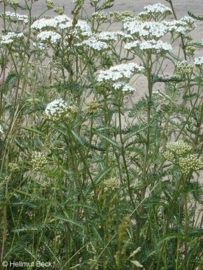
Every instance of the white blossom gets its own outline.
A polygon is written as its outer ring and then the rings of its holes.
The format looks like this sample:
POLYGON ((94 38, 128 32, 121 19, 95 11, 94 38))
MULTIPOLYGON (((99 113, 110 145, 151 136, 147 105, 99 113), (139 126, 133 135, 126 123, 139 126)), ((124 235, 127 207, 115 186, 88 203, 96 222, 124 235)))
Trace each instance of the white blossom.
POLYGON ((81 35, 84 36, 91 36, 92 34, 91 28, 87 23, 87 22, 82 20, 78 20, 77 24, 76 25, 76 29, 79 30, 81 35))
MULTIPOLYGON (((157 3, 157 4, 145 6, 144 8, 145 12, 142 13, 148 14, 152 14, 156 16, 160 14, 163 15, 165 15, 172 14, 172 10, 164 5, 159 3, 157 3)), ((139 15, 142 14, 141 12, 139 15)))
POLYGON ((109 70, 103 70, 99 71, 97 78, 97 81, 100 82, 106 81, 110 80, 115 82, 122 79, 128 79, 135 73, 142 72, 144 69, 145 68, 134 63, 129 63, 127 64, 122 64, 111 67, 109 70))
POLYGON ((189 32, 195 28, 194 20, 193 19, 186 16, 181 19, 182 20, 167 21, 162 21, 163 24, 167 27, 168 31, 169 32, 173 33, 177 34, 176 33, 180 34, 185 35, 189 32))
POLYGON ((113 83, 113 87, 115 90, 120 89, 124 92, 131 91, 129 92, 135 91, 135 88, 134 88, 128 84, 126 84, 126 83, 122 81, 118 81, 118 82, 113 83))
POLYGON ((76 46, 80 47, 84 47, 84 46, 88 48, 91 48, 97 51, 99 51, 107 49, 109 47, 107 43, 105 42, 99 41, 96 37, 92 36, 89 39, 85 40, 81 43, 77 43, 76 46))
POLYGON ((57 21, 56 23, 55 19, 52 18, 52 19, 41 18, 41 19, 35 21, 31 26, 31 28, 37 30, 41 30, 45 28, 50 27, 56 28, 57 26, 57 21))
POLYGON ((21 22, 28 23, 29 19, 27 15, 22 15, 14 12, 6 11, 6 12, 1 14, 0 17, 6 17, 4 18, 8 19, 13 22, 18 22, 16 21, 21 22))
POLYGON ((167 33, 168 29, 163 23, 155 22, 142 22, 138 20, 128 20, 123 23, 123 28, 128 31, 131 35, 135 35, 140 38, 151 39, 158 39, 162 37, 167 33))
POLYGON ((98 39, 106 41, 117 41, 118 37, 117 38, 118 34, 117 32, 102 32, 97 35, 98 39))
MULTIPOLYGON (((203 57, 195 57, 194 60, 194 64, 197 65, 203 65, 203 57)), ((203 45, 203 42, 202 43, 203 45)))
POLYGON ((148 50, 154 50, 163 52, 163 51, 167 52, 172 50, 172 46, 169 44, 162 42, 164 41, 158 40, 159 41, 154 40, 151 40, 147 41, 143 41, 141 42, 137 41, 126 43, 127 44, 123 47, 128 50, 135 48, 141 48, 139 49, 145 51, 148 50))
MULTIPOLYGON (((40 19, 35 21, 32 25, 31 28, 37 30, 53 29, 57 30, 57 28, 60 30, 64 30, 69 29, 73 27, 73 20, 67 16, 65 15, 60 15, 50 19, 42 18, 40 19)), ((77 33, 79 29, 81 35, 86 36, 90 36, 91 34, 91 29, 89 25, 88 25, 86 21, 78 20, 77 24, 75 25, 76 29, 76 33, 77 33)))
POLYGON ((62 99, 56 99, 47 105, 45 110, 45 114, 47 118, 54 121, 58 120, 64 115, 67 113, 69 108, 67 103, 62 99))
POLYGON ((42 32, 37 35, 37 39, 38 39, 42 42, 49 42, 49 40, 51 44, 55 44, 61 39, 61 35, 55 32, 51 31, 44 31, 42 32))
POLYGON ((14 42, 15 40, 20 39, 24 37, 24 34, 22 33, 8 32, 7 34, 2 36, 1 39, 0 43, 3 44, 10 44, 14 42))
POLYGON ((37 20, 32 24, 31 28, 37 30, 42 30, 46 28, 54 28, 56 29, 58 27, 62 29, 64 29, 68 28, 72 26, 72 19, 65 15, 60 15, 53 18, 48 19, 46 18, 42 18, 38 20, 37 20))

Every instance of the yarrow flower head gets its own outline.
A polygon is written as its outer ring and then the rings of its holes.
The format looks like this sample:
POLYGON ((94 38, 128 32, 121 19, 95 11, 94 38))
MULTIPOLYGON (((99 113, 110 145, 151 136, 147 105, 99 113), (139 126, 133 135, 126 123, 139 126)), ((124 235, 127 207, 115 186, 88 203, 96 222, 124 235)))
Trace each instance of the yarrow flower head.
POLYGON ((82 20, 78 20, 77 25, 76 23, 74 33, 78 35, 85 36, 83 37, 87 36, 88 36, 88 37, 92 35, 91 27, 90 27, 86 21, 82 20))
POLYGON ((193 19, 189 17, 184 17, 180 20, 168 21, 162 21, 163 25, 165 25, 166 26, 168 30, 167 31, 174 35, 185 35, 194 29, 196 26, 193 19))
POLYGON ((68 30, 72 29, 74 34, 77 35, 79 34, 83 36, 89 36, 92 34, 91 29, 91 28, 87 23, 87 22, 82 20, 78 20, 77 25, 76 23, 74 31, 73 28, 73 20, 67 16, 65 15, 59 15, 54 18, 46 19, 47 18, 42 18, 38 20, 37 20, 32 24, 31 28, 38 31, 45 30, 68 30))
POLYGON ((27 15, 23 15, 13 12, 8 11, 6 12, 1 14, 0 17, 4 17, 12 22, 16 23, 17 22, 22 22, 26 24, 29 22, 29 19, 27 15))
POLYGON ((102 70, 98 73, 97 80, 99 82, 108 81, 112 81, 114 82, 119 81, 123 79, 128 79, 135 73, 140 73, 144 71, 144 67, 142 66, 138 66, 137 64, 133 63, 129 63, 125 64, 122 64, 111 67, 109 70, 102 70))
POLYGON ((100 51, 108 49, 109 45, 105 42, 101 41, 99 41, 96 37, 92 36, 86 40, 82 41, 84 42, 78 43, 77 42, 76 46, 81 47, 85 49, 89 49, 90 48, 96 51, 100 51))
POLYGON ((5 45, 13 43, 14 41, 21 40, 23 37, 24 39, 24 34, 22 33, 8 32, 7 34, 2 36, 0 40, 0 43, 3 45, 5 45))
POLYGON ((44 31, 40 32, 37 36, 37 38, 40 42, 45 43, 49 43, 49 42, 53 45, 58 43, 60 41, 61 37, 61 35, 53 31, 44 31))
POLYGON ((46 118, 53 121, 57 121, 61 119, 63 116, 67 116, 69 108, 68 104, 62 99, 56 99, 47 105, 45 111, 46 118))
POLYGON ((31 26, 32 29, 37 30, 46 30, 52 28, 56 29, 58 26, 62 29, 67 28, 72 26, 72 19, 65 15, 60 15, 53 18, 48 19, 46 18, 42 18, 38 20, 35 21, 31 26))
POLYGON ((127 34, 135 35, 138 39, 143 38, 146 40, 156 39, 157 40, 164 36, 167 32, 168 30, 166 26, 162 23, 158 22, 143 22, 139 20, 135 19, 134 20, 130 19, 128 20, 126 20, 123 24, 123 28, 129 33, 127 34))
POLYGON ((166 13, 171 14, 172 14, 172 10, 164 5, 159 3, 157 3, 157 4, 145 6, 144 9, 147 13, 160 14, 166 13))
POLYGON ((122 81, 118 81, 118 82, 113 83, 113 87, 115 90, 120 89, 124 92, 131 92, 135 91, 135 88, 134 88, 128 84, 126 84, 126 83, 122 81))
POLYGON ((202 66, 203 64, 203 57, 195 57, 194 60, 194 64, 197 66, 202 66))
POLYGON ((158 40, 159 41, 154 40, 151 40, 147 41, 143 41, 141 42, 137 41, 126 43, 127 44, 123 47, 127 50, 135 49, 138 48, 143 51, 150 51, 155 53, 160 52, 165 53, 171 51, 172 51, 172 46, 169 44, 162 42, 164 41, 158 40))
POLYGON ((38 170, 42 168, 43 166, 47 164, 47 161, 45 155, 43 153, 35 151, 33 151, 31 155, 31 163, 33 167, 33 169, 38 170))
POLYGON ((117 41, 118 37, 118 33, 116 32, 102 32, 97 35, 97 36, 99 40, 108 41, 117 41))

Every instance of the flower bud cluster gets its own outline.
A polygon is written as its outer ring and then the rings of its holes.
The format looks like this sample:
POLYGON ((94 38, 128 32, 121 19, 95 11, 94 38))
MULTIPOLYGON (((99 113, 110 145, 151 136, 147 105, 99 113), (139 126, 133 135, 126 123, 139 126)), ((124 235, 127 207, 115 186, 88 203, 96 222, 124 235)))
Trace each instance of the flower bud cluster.
POLYGON ((108 14, 105 13, 101 11, 99 12, 95 12, 92 14, 92 18, 93 18, 98 22, 107 22, 108 20, 108 14))
POLYGON ((9 5, 15 9, 16 8, 19 6, 19 1, 17 0, 10 0, 9 3, 9 5))
POLYGON ((53 0, 46 0, 46 5, 48 9, 53 9, 55 5, 54 4, 53 0))
POLYGON ((166 145, 166 149, 170 152, 171 152, 176 155, 179 156, 189 153, 192 149, 193 148, 182 140, 177 140, 179 141, 169 143, 166 145))
POLYGON ((191 154, 184 157, 179 158, 179 159, 178 163, 180 167, 182 172, 186 174, 190 173, 192 171, 198 171, 202 169, 203 167, 203 160, 199 159, 197 155, 195 154, 191 154))
POLYGON ((85 112, 83 113, 90 114, 94 114, 98 112, 99 107, 99 103, 93 100, 90 101, 86 103, 86 106, 83 111, 85 112))
POLYGON ((120 12, 116 11, 114 12, 110 12, 110 16, 113 17, 114 17, 114 21, 124 21, 126 19, 133 18, 134 16, 130 11, 126 11, 120 12))
POLYGON ((166 146, 166 150, 163 154, 164 158, 169 161, 179 166, 182 173, 188 174, 189 173, 195 171, 201 170, 203 167, 203 160, 198 157, 198 155, 194 154, 191 153, 192 147, 186 143, 182 140, 177 140, 179 141, 168 143, 166 146))
POLYGON ((17 163, 12 163, 14 162, 10 163, 9 162, 8 166, 11 172, 18 171, 20 169, 17 163))
POLYGON ((35 151, 33 151, 31 157, 31 163, 32 165, 35 170, 38 170, 43 167, 43 166, 47 164, 47 161, 45 155, 43 153, 35 151))
POLYGON ((120 183, 119 181, 116 177, 112 177, 108 179, 103 182, 104 190, 105 192, 110 191, 114 191, 120 188, 120 183))
POLYGON ((178 62, 177 62, 175 66, 176 66, 176 75, 181 76, 186 75, 184 74, 188 74, 188 75, 192 74, 194 66, 195 65, 190 64, 185 60, 184 61, 178 62))
POLYGON ((163 155, 165 159, 171 162, 173 162, 175 158, 174 153, 170 151, 169 152, 168 150, 164 152, 163 155))

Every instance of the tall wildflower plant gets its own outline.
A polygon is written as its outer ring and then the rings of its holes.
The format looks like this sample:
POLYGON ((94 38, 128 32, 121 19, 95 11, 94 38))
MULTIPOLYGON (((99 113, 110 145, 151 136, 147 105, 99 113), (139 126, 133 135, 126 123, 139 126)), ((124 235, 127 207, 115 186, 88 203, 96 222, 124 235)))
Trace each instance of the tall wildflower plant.
POLYGON ((33 10, 37 1, 27 0, 22 5, 15 1, 4 1, 0 3, 3 28, 0 38, 0 63, 1 67, 0 104, 0 254, 2 269, 21 266, 25 269, 44 267, 55 269, 177 269, 194 270, 203 268, 202 207, 203 202, 202 185, 202 124, 203 120, 202 89, 203 57, 201 53, 202 45, 191 38, 190 34, 196 27, 194 19, 203 19, 192 14, 178 19, 171 1, 166 1, 166 5, 157 4, 146 6, 143 12, 135 15, 129 12, 107 12, 115 2, 111 0, 93 0, 89 2, 95 11, 89 16, 84 7, 84 1, 75 0, 71 18, 65 15, 63 7, 57 7, 52 0, 46 0, 47 10, 55 10, 55 16, 46 17, 46 10, 38 17, 34 17, 33 10), (141 79, 144 87, 138 87, 141 79))

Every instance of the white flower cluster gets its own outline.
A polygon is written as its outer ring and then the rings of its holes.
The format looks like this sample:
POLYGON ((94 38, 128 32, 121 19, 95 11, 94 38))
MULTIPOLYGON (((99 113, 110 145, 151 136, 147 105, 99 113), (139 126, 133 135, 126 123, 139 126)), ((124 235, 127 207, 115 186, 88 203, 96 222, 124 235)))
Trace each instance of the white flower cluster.
POLYGON ((106 42, 100 41, 96 38, 96 37, 92 36, 86 40, 82 41, 84 42, 78 43, 77 42, 76 46, 85 48, 89 49, 90 48, 94 50, 99 51, 108 49, 109 46, 108 45, 106 42))
POLYGON ((113 83, 113 87, 115 90, 118 89, 122 89, 123 92, 131 92, 135 91, 135 88, 134 88, 128 84, 126 84, 126 83, 122 81, 118 81, 118 82, 113 83))
POLYGON ((16 40, 22 39, 24 36, 24 34, 22 33, 8 32, 7 34, 2 36, 0 42, 0 43, 5 45, 10 44, 14 42, 16 40))
POLYGON ((59 43, 57 42, 61 39, 61 35, 53 31, 44 31, 40 32, 37 36, 37 38, 40 42, 44 43, 49 42, 53 45, 59 43))
MULTIPOLYGON (((68 29, 68 30, 73 27, 73 20, 67 16, 65 15, 59 15, 54 18, 46 19, 47 18, 42 18, 38 20, 37 20, 32 24, 31 28, 35 30, 43 30, 52 29, 57 30, 57 29, 61 30, 65 30, 68 29)), ((79 33, 84 36, 88 36, 91 35, 91 29, 89 25, 88 25, 86 21, 78 20, 77 24, 75 26, 75 31, 76 33, 80 32, 79 33)))
POLYGON ((141 42, 137 41, 126 43, 127 44, 123 47, 127 50, 135 49, 138 48, 143 51, 154 50, 157 52, 167 52, 172 51, 172 47, 171 45, 164 42, 160 40, 156 41, 157 40, 150 40, 148 41, 143 41, 141 42))
POLYGON ((171 14, 172 14, 172 10, 169 8, 159 3, 157 3, 157 4, 145 6, 144 9, 145 11, 138 14, 139 17, 145 19, 154 19, 156 20, 167 16, 171 14))
POLYGON ((72 26, 72 19, 65 15, 60 15, 53 18, 48 19, 46 18, 42 18, 38 20, 37 20, 32 24, 31 28, 35 30, 41 30, 49 28, 53 28, 56 29, 59 25, 59 28, 64 29, 64 28, 68 28, 72 26))
POLYGON ((144 67, 142 66, 140 66, 134 63, 128 63, 126 64, 122 64, 114 66, 107 70, 101 70, 97 75, 97 82, 112 82, 112 85, 113 89, 117 90, 118 89, 122 90, 124 92, 131 92, 136 90, 128 84, 127 83, 126 81, 129 81, 133 74, 138 73, 140 73, 144 71, 144 67))
POLYGON ((117 41, 118 37, 118 32, 104 32, 106 31, 99 33, 97 36, 99 40, 108 41, 117 41))
POLYGON ((0 17, 4 17, 12 22, 21 22, 28 23, 29 21, 29 19, 27 15, 23 15, 16 13, 8 11, 6 12, 1 14, 0 17))
POLYGON ((198 66, 199 66, 203 65, 203 57, 195 57, 194 60, 194 64, 198 66))
POLYGON ((168 30, 167 31, 172 33, 173 34, 178 34, 185 35, 196 27, 196 26, 193 19, 189 17, 186 16, 181 19, 182 20, 167 21, 162 21, 163 25, 166 26, 168 30))
POLYGON ((123 27, 129 34, 134 35, 139 38, 150 39, 158 39, 162 37, 168 32, 168 28, 162 23, 156 22, 142 22, 138 20, 134 19, 136 20, 132 20, 126 21, 123 23, 123 27))
POLYGON ((61 118, 67 114, 69 107, 67 103, 62 99, 56 99, 47 105, 45 111, 46 118, 53 121, 57 121, 61 119, 61 118))
POLYGON ((115 82, 124 79, 129 79, 133 74, 134 73, 138 73, 143 72, 144 68, 143 66, 138 66, 137 64, 133 63, 129 63, 125 64, 122 64, 111 67, 109 70, 102 70, 98 73, 97 80, 99 82, 107 81, 111 81, 115 82))
POLYGON ((164 5, 159 3, 157 3, 157 4, 145 6, 144 8, 145 12, 155 14, 162 14, 166 13, 168 14, 172 14, 172 10, 164 5))
POLYGON ((75 27, 76 27, 75 33, 78 34, 82 35, 83 36, 91 36, 92 34, 91 28, 87 23, 87 22, 82 20, 78 20, 78 21, 75 27))

